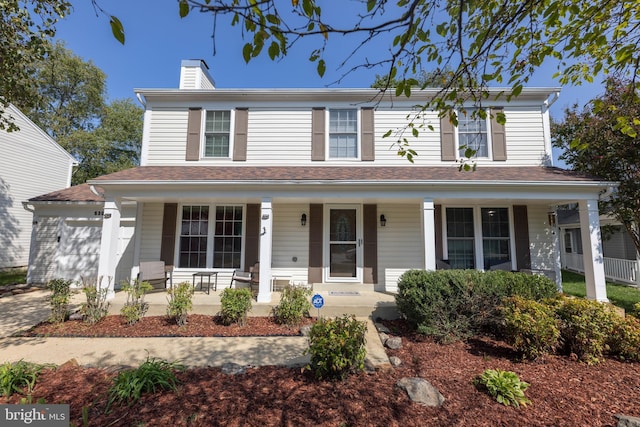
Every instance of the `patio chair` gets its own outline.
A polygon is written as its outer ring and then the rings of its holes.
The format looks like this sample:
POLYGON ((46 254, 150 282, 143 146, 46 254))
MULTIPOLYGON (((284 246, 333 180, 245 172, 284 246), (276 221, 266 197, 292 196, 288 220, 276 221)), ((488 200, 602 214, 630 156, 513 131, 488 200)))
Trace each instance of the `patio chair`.
POLYGON ((252 291, 257 291, 259 282, 259 263, 255 263, 254 266, 250 267, 249 272, 238 270, 234 270, 231 280, 231 286, 233 288, 234 282, 247 283, 252 291))
POLYGON ((164 291, 167 287, 167 281, 172 288, 172 276, 173 266, 166 266, 164 261, 142 261, 139 266, 138 281, 145 281, 151 284, 153 288, 153 291, 164 291))

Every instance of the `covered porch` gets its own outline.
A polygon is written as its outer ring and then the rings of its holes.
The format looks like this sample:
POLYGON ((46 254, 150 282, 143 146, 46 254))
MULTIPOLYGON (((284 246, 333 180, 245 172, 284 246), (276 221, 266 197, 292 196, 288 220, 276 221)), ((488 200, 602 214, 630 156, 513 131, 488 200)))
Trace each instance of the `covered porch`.
MULTIPOLYGON (((597 200, 612 185, 553 168, 510 168, 480 167, 476 172, 462 173, 452 168, 323 167, 312 170, 305 168, 277 168, 140 167, 99 178, 90 183, 104 195, 104 214, 98 276, 113 277, 118 260, 118 231, 121 207, 124 202, 137 204, 136 212, 131 279, 135 278, 140 261, 160 260, 173 267, 173 282, 190 281, 196 272, 215 272, 220 286, 229 286, 232 273, 259 263, 257 304, 268 304, 275 300, 273 281, 285 280, 292 284, 339 286, 343 292, 362 285, 370 286, 373 292, 394 292, 398 277, 407 269, 472 268, 480 270, 499 269, 547 274, 560 285, 560 253, 557 228, 553 213, 555 206, 573 202, 579 204, 581 230, 585 244, 584 258, 588 298, 607 301, 605 286, 597 200)), ((115 285, 109 290, 113 298, 115 285)))

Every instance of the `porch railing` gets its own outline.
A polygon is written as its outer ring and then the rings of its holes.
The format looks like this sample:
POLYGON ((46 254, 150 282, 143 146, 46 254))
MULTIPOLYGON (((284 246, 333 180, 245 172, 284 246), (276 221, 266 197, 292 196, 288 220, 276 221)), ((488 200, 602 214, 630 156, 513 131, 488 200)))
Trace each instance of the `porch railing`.
MULTIPOLYGON (((639 261, 604 257, 603 260, 605 275, 606 279, 616 282, 624 283, 636 286, 638 285, 638 262, 639 261)), ((565 264, 563 267, 567 269, 582 273, 584 273, 584 269, 583 254, 578 254, 568 253, 564 255, 565 264)))

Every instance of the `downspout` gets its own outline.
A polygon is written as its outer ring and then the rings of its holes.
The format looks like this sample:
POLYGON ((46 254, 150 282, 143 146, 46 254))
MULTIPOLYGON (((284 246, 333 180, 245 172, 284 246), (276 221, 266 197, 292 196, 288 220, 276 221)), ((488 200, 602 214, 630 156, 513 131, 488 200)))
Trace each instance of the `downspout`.
POLYGON ((94 185, 90 185, 89 187, 92 193, 101 198, 104 199, 104 194, 99 192, 95 186, 94 185))
POLYGON ((599 200, 601 201, 605 201, 609 199, 614 190, 614 186, 612 185, 610 186, 608 186, 606 190, 599 195, 599 200))

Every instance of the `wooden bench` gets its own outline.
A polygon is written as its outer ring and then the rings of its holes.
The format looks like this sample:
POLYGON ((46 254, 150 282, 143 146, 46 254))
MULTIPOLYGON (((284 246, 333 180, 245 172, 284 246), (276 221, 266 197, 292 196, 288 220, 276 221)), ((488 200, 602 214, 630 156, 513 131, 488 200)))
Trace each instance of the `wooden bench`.
POLYGON ((166 266, 163 261, 142 261, 139 266, 138 281, 145 281, 151 284, 154 291, 164 291, 167 287, 167 281, 172 288, 172 276, 173 266, 166 266))
POLYGON ((233 288, 234 282, 247 283, 250 287, 252 291, 257 291, 259 283, 259 263, 255 263, 254 266, 250 267, 249 271, 247 272, 239 270, 234 270, 231 278, 231 282, 230 286, 233 288))

